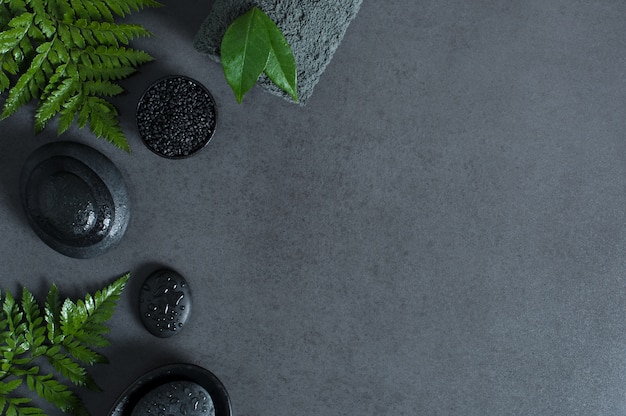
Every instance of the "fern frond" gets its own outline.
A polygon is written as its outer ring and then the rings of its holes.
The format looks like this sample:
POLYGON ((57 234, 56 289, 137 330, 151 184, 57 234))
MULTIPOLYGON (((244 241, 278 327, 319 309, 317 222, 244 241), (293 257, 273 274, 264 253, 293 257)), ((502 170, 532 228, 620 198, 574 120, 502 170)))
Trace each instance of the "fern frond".
POLYGON ((27 34, 33 22, 34 16, 30 13, 25 13, 12 19, 8 23, 8 25, 11 29, 0 32, 0 54, 4 54, 11 51, 18 46, 27 34))
POLYGON ((37 96, 41 90, 45 87, 46 79, 42 67, 52 46, 52 42, 46 42, 37 48, 37 54, 33 60, 28 70, 20 77, 15 85, 10 91, 5 103, 0 119, 6 118, 15 113, 19 107, 25 104, 33 98, 37 96))
POLYGON ((64 341, 64 347, 67 352, 75 359, 88 365, 93 365, 99 363, 108 363, 107 358, 101 354, 93 350, 81 342, 77 340, 73 340, 69 341, 64 341))
POLYGON ((86 3, 88 4, 89 2, 85 2, 81 0, 70 0, 69 2, 71 6, 71 11, 72 9, 75 14, 75 18, 81 19, 85 19, 90 20, 88 19, 94 18, 86 8, 86 3))
POLYGON ((55 370, 71 381, 75 385, 92 389, 97 389, 97 386, 92 378, 85 369, 62 352, 58 351, 54 352, 49 350, 50 352, 46 354, 48 360, 55 370))
POLYGON ((78 125, 84 125, 84 117, 86 116, 89 121, 89 128, 96 137, 103 138, 107 140, 123 150, 129 152, 130 148, 117 118, 117 111, 113 105, 105 100, 98 97, 87 97, 78 117, 78 125))
POLYGON ((9 11, 14 15, 18 15, 23 13, 27 11, 26 8, 26 4, 24 0, 12 0, 8 1, 9 11))
POLYGON ((57 286, 52 284, 46 297, 44 319, 45 317, 48 339, 51 342, 56 342, 58 334, 60 336, 60 312, 62 303, 57 286))
POLYGON ((29 5, 32 10, 34 14, 34 22, 45 35, 49 38, 53 36, 56 31, 56 26, 52 20, 47 12, 45 2, 42 0, 27 0, 27 4, 29 5))
MULTIPOLYGON (((19 310, 16 302, 11 293, 7 291, 5 294, 4 301, 2 307, 10 332, 10 334, 13 338, 17 336, 16 330, 21 323, 23 315, 19 310)), ((16 348, 16 344, 12 345, 9 342, 9 346, 14 349, 16 348)))
POLYGON ((0 94, 6 90, 10 85, 10 81, 6 74, 4 72, 0 71, 0 94))
POLYGON ((86 95, 108 96, 110 97, 115 96, 120 94, 125 90, 117 84, 107 81, 87 81, 83 86, 83 90, 86 95))
POLYGON ((38 132, 43 130, 47 122, 59 112, 64 104, 66 104, 72 95, 78 91, 79 83, 77 79, 70 77, 62 78, 66 76, 65 66, 59 66, 55 74, 48 85, 49 88, 44 91, 42 97, 35 114, 35 131, 38 132))
POLYGON ((100 63, 95 64, 91 62, 78 64, 78 70, 79 76, 82 81, 90 80, 99 81, 111 81, 120 80, 136 72, 136 68, 127 66, 113 67, 100 63))
POLYGON ((82 105, 85 97, 81 94, 77 94, 72 97, 64 104, 62 109, 60 110, 60 114, 57 134, 60 135, 66 131, 74 121, 78 112, 82 105))
MULTIPOLYGON (((61 327, 65 336, 75 336, 79 335, 85 337, 89 336, 92 332, 84 330, 91 324, 100 324, 108 320, 112 316, 116 304, 129 277, 129 273, 118 279, 114 282, 103 289, 96 292, 93 296, 87 295, 84 300, 79 300, 75 303, 68 300, 64 303, 61 309, 61 327)), ((86 101, 92 105, 105 105, 109 103, 96 97, 91 97, 86 101)), ((95 335, 99 335, 103 333, 100 327, 90 327, 95 335)), ((105 111, 102 109, 98 109, 97 112, 105 111)))
POLYGON ((144 8, 149 7, 157 8, 158 7, 162 7, 162 4, 156 1, 152 0, 109 0, 107 3, 111 10, 117 15, 123 17, 129 14, 133 11, 138 11, 144 8))
POLYGON ((0 411, 2 415, 11 416, 46 416, 43 410, 38 408, 24 405, 31 402, 31 400, 26 398, 4 398, 0 397, 0 411))
POLYGON ((29 101, 37 100, 38 104, 34 119, 35 132, 40 132, 55 115, 59 115, 58 133, 63 134, 75 120, 82 127, 88 122, 92 132, 126 151, 130 150, 126 137, 119 126, 117 110, 108 102, 93 99, 118 95, 123 91, 114 81, 122 79, 136 72, 136 67, 153 60, 149 54, 127 47, 134 38, 151 36, 150 32, 141 25, 128 23, 116 23, 113 19, 147 7, 161 7, 160 3, 155 0, 0 0, 0 93, 9 90, 0 113, 0 120, 9 117, 29 101), (66 66, 67 76, 59 76, 59 67, 66 66))
POLYGON ((5 396, 10 394, 15 390, 22 384, 22 380, 20 379, 14 379, 14 380, 7 382, 1 382, 0 380, 0 396, 5 396))
POLYGON ((102 64, 114 68, 125 67, 123 66, 135 67, 153 60, 153 59, 148 53, 130 48, 105 46, 104 45, 97 48, 87 47, 81 55, 82 64, 87 65, 95 65, 102 64))
POLYGON ((54 405, 62 411, 67 413, 80 415, 88 413, 80 399, 65 385, 52 378, 52 375, 28 375, 26 379, 29 389, 45 400, 54 405))
MULTIPOLYGON (((42 325, 44 319, 41 315, 41 311, 32 293, 23 287, 21 307, 25 317, 27 325, 25 335, 25 340, 28 345, 28 350, 35 350, 44 343, 45 339, 45 332, 46 328, 42 325)), ((37 356, 36 351, 32 355, 37 356)))
POLYGON ((119 44, 128 45, 132 39, 140 37, 148 37, 152 34, 142 26, 135 24, 118 24, 106 22, 99 22, 95 21, 89 22, 84 19, 80 19, 75 23, 75 27, 79 30, 84 39, 92 46, 96 47, 100 45, 119 46, 119 44))
POLYGON ((33 294, 27 289, 23 287, 22 292, 22 298, 21 307, 24 312, 26 320, 31 328, 38 326, 43 322, 43 318, 41 318, 41 312, 33 294))
POLYGON ((92 347, 105 347, 111 344, 105 337, 97 333, 93 333, 86 330, 81 329, 76 332, 73 336, 75 339, 79 341, 85 345, 92 347))
POLYGON ((8 23, 11 19, 11 13, 7 5, 2 2, 0 2, 0 27, 6 27, 8 23))

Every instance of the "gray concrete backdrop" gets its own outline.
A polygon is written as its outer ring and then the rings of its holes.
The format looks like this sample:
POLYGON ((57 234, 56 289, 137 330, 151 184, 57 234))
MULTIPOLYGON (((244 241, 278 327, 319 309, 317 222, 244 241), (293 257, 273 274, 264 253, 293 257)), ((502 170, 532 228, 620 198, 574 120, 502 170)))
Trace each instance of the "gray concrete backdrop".
POLYGON ((19 204, 17 181, 25 157, 41 144, 56 139, 53 129, 32 137, 32 106, 1 122, 0 183, 2 287, 15 291, 24 283, 41 294, 54 280, 65 295, 74 296, 102 285, 129 270, 134 276, 112 321, 112 346, 103 351, 112 362, 93 369, 104 393, 80 393, 95 416, 105 416, 118 395, 137 377, 157 365, 181 361, 201 365, 219 376, 229 390, 236 416, 425 415, 617 415, 626 413, 625 175, 626 171, 626 2, 615 0, 419 0, 365 1, 306 106, 301 108, 255 87, 238 106, 217 64, 193 49, 193 37, 210 9, 212 1, 180 0, 130 17, 152 30, 156 36, 133 43, 157 58, 124 84, 129 93, 117 100, 133 151, 131 156, 92 138, 87 131, 73 130, 65 137, 92 145, 111 157, 126 177, 134 203, 130 227, 118 248, 92 260, 72 260, 49 249, 29 228, 19 204), (145 87, 166 74, 183 74, 199 80, 211 90, 219 106, 218 131, 209 146, 192 159, 174 161, 159 158, 141 144, 134 122, 134 108, 145 87), (194 290, 195 307, 188 326, 174 338, 159 340, 143 329, 134 308, 140 282, 157 267, 172 267, 185 276, 194 290))

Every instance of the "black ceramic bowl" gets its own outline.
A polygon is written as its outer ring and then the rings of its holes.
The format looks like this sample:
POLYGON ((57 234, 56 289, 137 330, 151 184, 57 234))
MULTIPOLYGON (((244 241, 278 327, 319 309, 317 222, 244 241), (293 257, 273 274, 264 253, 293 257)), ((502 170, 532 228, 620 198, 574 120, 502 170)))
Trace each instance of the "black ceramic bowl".
POLYGON ((77 258, 90 258, 102 254, 119 242, 126 230, 129 219, 129 200, 127 188, 120 172, 108 158, 96 150, 85 145, 73 142, 54 142, 41 147, 31 154, 25 162, 20 180, 20 196, 29 222, 35 232, 48 246, 65 255, 77 258))
POLYGON ((129 386, 117 400, 108 416, 130 416, 135 406, 142 398, 155 389, 167 383, 182 381, 195 383, 205 389, 211 397, 215 410, 215 416, 232 416, 230 399, 226 389, 219 379, 211 372, 201 367, 190 364, 171 364, 153 370, 142 376, 129 386))
POLYGON ((162 157, 173 159, 185 158, 194 154, 206 146, 215 132, 217 119, 217 111, 215 102, 209 91, 197 81, 181 75, 174 75, 158 80, 147 89, 139 100, 136 117, 139 133, 145 145, 152 151, 162 157))

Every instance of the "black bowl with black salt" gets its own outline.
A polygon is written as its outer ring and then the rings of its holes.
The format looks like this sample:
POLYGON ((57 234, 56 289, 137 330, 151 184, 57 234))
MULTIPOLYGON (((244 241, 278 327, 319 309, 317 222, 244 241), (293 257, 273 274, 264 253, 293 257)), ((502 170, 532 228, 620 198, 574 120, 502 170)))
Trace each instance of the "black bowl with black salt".
POLYGON ((211 416, 232 416, 231 406, 229 396, 221 381, 211 372, 201 367, 190 364, 171 364, 153 370, 143 375, 128 387, 117 401, 108 416, 138 416, 161 415, 211 416))
POLYGON ((136 117, 139 133, 143 141, 148 148, 159 156, 172 159, 186 158, 194 154, 206 146, 211 139, 215 131, 217 122, 217 110, 215 102, 209 91, 198 81, 182 75, 174 75, 158 80, 147 89, 139 100, 136 117))

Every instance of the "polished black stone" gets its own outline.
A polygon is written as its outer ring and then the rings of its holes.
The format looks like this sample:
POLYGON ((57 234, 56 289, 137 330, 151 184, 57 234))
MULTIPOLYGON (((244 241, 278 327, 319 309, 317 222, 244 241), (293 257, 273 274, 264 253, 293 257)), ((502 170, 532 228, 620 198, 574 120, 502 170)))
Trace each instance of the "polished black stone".
POLYGON ((141 321, 149 332, 158 337, 169 337, 174 335, 182 329, 189 319, 192 305, 191 292, 186 280, 179 274, 171 270, 160 270, 153 273, 145 279, 140 292, 139 301, 139 310, 141 321))
POLYGON ((164 415, 209 416, 215 416, 215 410, 213 402, 210 395, 205 388, 198 384, 190 381, 173 381, 157 387, 142 397, 134 407, 131 416, 164 415))
MULTIPOLYGON (((229 395, 224 385, 213 373, 201 367, 192 364, 176 363, 154 369, 143 375, 133 382, 118 398, 110 411, 108 416, 129 416, 133 410, 138 409, 139 403, 147 396, 161 386, 176 382, 186 381, 196 385, 205 390, 210 398, 215 416, 232 416, 232 410, 229 395)), ((172 412, 173 415, 182 415, 182 412, 172 412)), ((160 413, 147 413, 152 416, 160 413)), ((207 402, 207 411, 211 412, 207 402)))
POLYGON ((125 233, 129 220, 129 198, 127 188, 120 172, 108 158, 96 150, 82 144, 71 142, 56 142, 42 146, 30 155, 24 165, 20 182, 20 191, 22 202, 30 224, 38 236, 53 249, 70 257, 83 258, 95 257, 102 254, 117 244, 125 233))

